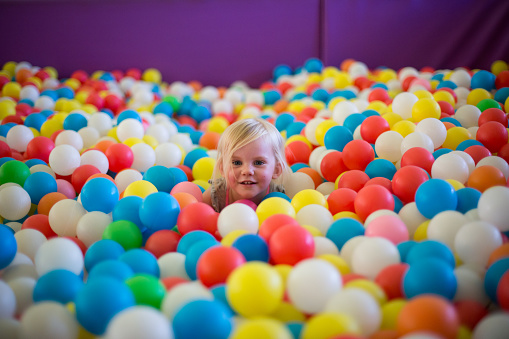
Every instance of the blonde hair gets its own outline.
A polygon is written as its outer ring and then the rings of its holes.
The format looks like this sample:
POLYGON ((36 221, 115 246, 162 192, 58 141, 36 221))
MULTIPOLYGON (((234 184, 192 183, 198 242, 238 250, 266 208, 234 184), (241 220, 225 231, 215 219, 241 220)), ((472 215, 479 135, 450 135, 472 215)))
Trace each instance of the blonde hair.
POLYGON ((274 181, 280 184, 283 183, 285 175, 288 175, 291 171, 286 161, 284 146, 284 141, 280 133, 274 125, 264 119, 256 118, 249 118, 236 121, 225 129, 219 141, 217 149, 217 159, 213 174, 213 178, 219 178, 222 171, 226 177, 231 169, 231 160, 235 151, 260 138, 264 138, 272 148, 276 160, 276 164, 281 166, 281 175, 274 181))

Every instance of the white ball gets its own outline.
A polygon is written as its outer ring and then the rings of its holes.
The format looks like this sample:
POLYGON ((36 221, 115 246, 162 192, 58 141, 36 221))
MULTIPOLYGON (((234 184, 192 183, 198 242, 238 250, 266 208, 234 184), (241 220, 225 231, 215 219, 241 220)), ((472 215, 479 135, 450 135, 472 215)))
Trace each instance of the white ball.
POLYGON ((144 129, 142 123, 138 120, 133 118, 129 118, 121 121, 118 125, 116 131, 118 139, 123 142, 129 138, 133 137, 135 138, 142 139, 144 135, 144 129))
POLYGON ((312 144, 316 146, 319 145, 319 144, 316 137, 316 130, 319 124, 326 120, 322 118, 314 118, 310 120, 309 121, 304 128, 304 132, 305 136, 309 141, 312 144))
POLYGON ((33 85, 24 85, 20 91, 19 96, 20 99, 28 99, 35 103, 38 98, 39 98, 40 94, 38 88, 33 85))
POLYGON ((182 149, 174 143, 170 142, 166 142, 158 145, 155 150, 156 160, 155 164, 163 166, 170 168, 170 167, 174 167, 180 164, 182 160, 183 156, 182 149))
POLYGON ((355 104, 349 101, 345 100, 340 102, 335 105, 332 111, 332 119, 338 123, 338 124, 343 125, 345 119, 350 115, 354 113, 359 113, 359 110, 355 104))
POLYGON ((157 124, 150 125, 147 129, 144 135, 148 135, 153 137, 157 140, 158 144, 162 144, 163 143, 168 142, 170 136, 169 132, 167 128, 161 124, 157 124))
POLYGON ((450 77, 450 80, 455 83, 458 87, 470 88, 471 82, 471 76, 469 72, 465 69, 463 68, 459 68, 455 70, 454 70, 450 77))
POLYGON ((432 139, 427 135, 421 132, 412 132, 405 137, 401 143, 401 153, 402 155, 408 150, 414 147, 421 147, 427 149, 432 154, 434 150, 434 145, 432 139))
POLYGON ((489 156, 480 160, 475 166, 476 167, 484 166, 485 165, 489 165, 498 168, 504 175, 507 180, 509 177, 509 165, 503 158, 496 156, 489 156))
POLYGON ((0 279, 0 318, 13 318, 15 313, 16 307, 16 297, 13 291, 9 285, 4 281, 0 279))
POLYGON ((418 97, 414 94, 409 92, 401 92, 394 97, 392 104, 392 108, 393 112, 399 115, 404 119, 409 119, 412 115, 412 108, 414 104, 418 101, 418 97))
POLYGON ((34 166, 30 167, 30 173, 32 174, 38 172, 45 172, 49 174, 54 178, 56 179, 56 175, 52 169, 49 166, 41 164, 36 164, 38 165, 32 165, 34 166))
POLYGON ((185 268, 185 260, 186 256, 184 254, 177 252, 170 252, 165 254, 158 258, 158 264, 160 268, 160 278, 162 279, 168 277, 180 277, 187 280, 191 280, 190 279, 185 268))
POLYGON ((69 145, 73 147, 78 151, 82 150, 84 145, 83 140, 80 134, 77 132, 73 130, 65 130, 58 134, 58 135, 55 140, 55 146, 64 145, 69 145))
POLYGON ((24 189, 19 186, 13 186, 15 185, 5 187, 0 190, 0 214, 4 219, 13 220, 18 220, 26 216, 30 210, 31 206, 31 200, 29 195, 24 189))
POLYGON ((356 246, 356 247, 352 254, 352 268, 353 272, 366 276, 370 279, 374 279, 382 269, 390 265, 397 264, 401 262, 399 251, 395 245, 387 239, 379 237, 369 237, 356 246))
POLYGON ((228 101, 234 106, 236 106, 240 104, 244 101, 244 95, 242 91, 238 89, 234 88, 230 88, 228 89, 227 89, 224 95, 224 99, 228 101))
POLYGON ((29 307, 22 316, 20 330, 20 338, 35 338, 48 339, 61 338, 66 339, 77 338, 79 333, 79 326, 76 319, 63 304, 52 301, 43 301, 29 307))
POLYGON ((80 157, 80 166, 85 165, 93 165, 103 174, 107 173, 109 166, 109 161, 106 155, 102 152, 98 150, 86 150, 80 157))
POLYGON ((481 113, 480 109, 474 105, 466 104, 457 109, 454 115, 454 118, 459 121, 462 127, 467 128, 478 126, 478 120, 481 113))
POLYGON ((343 284, 341 275, 335 267, 327 261, 320 259, 313 258, 303 260, 295 265, 288 275, 286 284, 288 295, 293 305, 298 309, 304 312, 313 314, 323 311, 329 299, 342 288, 343 284))
POLYGON ((314 242, 315 246, 314 257, 318 257, 324 254, 330 254, 339 255, 339 251, 337 247, 333 241, 323 236, 314 236, 314 242))
POLYGON ((126 309, 116 314, 109 323, 105 335, 105 339, 136 339, 141 338, 164 339, 174 339, 173 331, 168 319, 158 310, 148 306, 138 305, 126 309))
POLYGON ((379 135, 375 142, 375 150, 379 158, 388 160, 393 163, 401 159, 401 145, 403 141, 403 136, 397 132, 393 131, 386 131, 379 135))
POLYGON ((436 240, 441 242, 445 244, 452 250, 454 250, 454 240, 458 231, 460 230, 462 226, 470 222, 470 220, 463 214, 457 211, 450 210, 437 213, 430 221, 428 225, 427 233, 428 239, 432 240, 436 240))
POLYGON ((51 152, 49 156, 49 164, 51 168, 55 173, 63 176, 67 176, 72 174, 74 170, 80 166, 81 159, 79 151, 71 145, 64 144, 56 146, 51 152))
POLYGON ((307 189, 314 189, 315 187, 313 179, 305 173, 301 172, 295 172, 285 176, 284 181, 285 193, 291 200, 299 191, 307 189))
POLYGON ((113 221, 111 215, 98 211, 93 211, 87 213, 80 218, 77 224, 76 231, 77 236, 88 248, 94 243, 102 239, 102 236, 107 226, 113 221))
POLYGON ((362 62, 358 61, 356 61, 352 63, 348 69, 348 72, 352 78, 355 78, 360 76, 364 76, 368 75, 369 70, 366 64, 362 62))
POLYGON ((360 326, 362 334, 365 336, 369 336, 378 330, 381 324, 382 316, 380 306, 373 296, 367 292, 358 288, 346 288, 339 291, 332 296, 328 302, 325 309, 326 312, 336 312, 348 315, 355 319, 360 326))
POLYGON ((368 216, 364 222, 364 227, 366 228, 369 224, 372 221, 381 216, 388 215, 396 216, 397 217, 401 219, 399 215, 397 213, 392 210, 382 209, 375 211, 368 216))
POLYGON ((503 339, 507 338, 507 333, 509 333, 509 313, 505 312, 499 311, 487 315, 477 324, 472 333, 472 339, 503 339))
POLYGON ((76 230, 79 219, 87 213, 87 212, 79 202, 75 200, 71 199, 64 199, 55 203, 50 210, 48 217, 50 226, 54 232, 60 236, 68 236, 72 237, 76 236, 76 230))
POLYGON ((483 266, 487 264, 489 257, 493 251, 503 243, 500 231, 490 223, 482 221, 476 221, 465 224, 456 234, 454 241, 454 245, 455 251, 460 259, 465 263, 469 263, 483 266))
POLYGON ((409 76, 419 77, 419 73, 417 69, 413 67, 407 66, 408 67, 403 67, 398 73, 398 78, 400 82, 402 82, 409 76))
POLYGON ((307 225, 312 226, 316 228, 320 231, 322 235, 326 235, 327 232, 334 220, 332 215, 330 211, 322 205, 314 204, 310 204, 303 207, 298 211, 296 215, 296 219, 300 225, 307 225))
POLYGON ((15 233, 15 237, 17 244, 17 249, 18 253, 26 254, 33 262, 36 253, 40 246, 46 242, 47 240, 46 236, 41 232, 35 229, 26 228, 28 229, 22 229, 15 233))
POLYGON ((88 120, 87 126, 90 127, 94 128, 98 131, 100 136, 106 136, 111 129, 113 125, 113 121, 111 117, 106 113, 102 112, 96 112, 92 114, 88 120))
POLYGON ((23 315, 26 310, 33 304, 33 292, 36 282, 35 278, 29 277, 20 277, 8 281, 8 284, 15 296, 16 302, 16 306, 15 317, 23 315))
POLYGON ((445 126, 439 119, 433 118, 427 118, 420 121, 417 125, 415 131, 421 132, 429 136, 433 142, 435 149, 439 148, 443 144, 446 139, 447 134, 447 130, 445 126))
POLYGON ((210 86, 204 86, 200 91, 200 99, 208 101, 212 103, 213 102, 218 99, 219 99, 220 95, 218 90, 216 87, 210 86))
POLYGON ((452 151, 447 154, 452 154, 460 156, 465 162, 466 163, 468 168, 469 174, 475 169, 475 162, 471 156, 467 153, 463 151, 452 151))
POLYGON ((481 196, 478 203, 478 209, 479 218, 484 221, 489 222, 503 232, 509 231, 509 187, 499 186, 495 186, 487 189, 481 196))
POLYGON ((66 269, 78 275, 82 272, 84 265, 84 258, 83 253, 80 248, 76 243, 69 239, 61 237, 57 237, 48 240, 40 247, 36 254, 34 263, 37 271, 40 276, 52 270, 59 269, 66 269))
POLYGON ((51 97, 44 95, 42 96, 41 96, 35 101, 34 106, 35 108, 39 108, 41 110, 53 110, 55 107, 55 102, 51 97))
POLYGON ((0 331, 6 339, 15 339, 20 338, 20 322, 17 320, 13 318, 7 318, 0 317, 0 331))
POLYGON ((258 217, 254 209, 244 203, 234 203, 225 207, 220 213, 217 222, 217 227, 221 236, 224 237, 231 232, 237 230, 243 230, 255 235, 258 231, 259 225, 258 217))
POLYGON ((410 238, 413 238, 413 236, 418 227, 424 222, 429 220, 421 214, 418 209, 415 202, 411 202, 404 205, 398 213, 400 217, 406 225, 409 232, 410 238))
POLYGON ((138 170, 129 168, 131 169, 126 169, 119 172, 115 177, 115 183, 119 191, 119 192, 123 192, 127 187, 127 186, 136 181, 139 181, 143 179, 143 175, 138 170))
POLYGON ((27 148, 28 143, 34 138, 34 134, 30 128, 24 125, 16 125, 11 127, 7 133, 6 138, 7 143, 9 147, 19 152, 25 152, 27 148))
POLYGON ((245 101, 246 105, 250 104, 254 104, 260 106, 260 107, 264 106, 265 102, 263 94, 258 90, 248 90, 245 96, 245 101))
POLYGON ((335 187, 335 183, 329 182, 323 182, 323 183, 319 185, 316 189, 317 191, 321 193, 325 196, 327 197, 329 195, 336 189, 335 187))
POLYGON ((208 289, 199 282, 194 281, 192 282, 182 283, 175 286, 165 295, 161 304, 161 310, 168 319, 172 320, 177 311, 183 306, 188 303, 195 300, 214 300, 214 297, 210 290, 208 289))
POLYGON ((316 147, 311 153, 309 159, 309 163, 310 167, 318 171, 319 173, 320 164, 318 161, 322 155, 322 153, 328 151, 325 146, 318 146, 320 147, 316 147))
POLYGON ((461 156, 454 154, 448 153, 440 156, 434 161, 432 165, 431 174, 432 178, 437 179, 441 179, 445 180, 450 179, 456 180, 463 184, 468 180, 469 174, 469 169, 467 164, 461 156))
POLYGON ((130 167, 141 172, 145 172, 151 167, 155 164, 156 159, 156 155, 154 149, 146 143, 138 143, 131 146, 131 149, 133 153, 133 163, 130 167))
POLYGON ((78 132, 78 133, 82 139, 83 143, 83 148, 86 149, 90 148, 95 145, 100 137, 100 135, 98 131, 94 128, 90 127, 82 127, 78 132))
POLYGON ((455 267, 454 271, 458 284, 456 292, 454 297, 454 301, 469 300, 473 300, 478 302, 482 304, 488 304, 489 299, 484 288, 484 283, 483 279, 479 274, 468 267, 464 265, 461 266, 456 268, 455 267))
POLYGON ((351 268, 353 254, 358 245, 365 241, 368 238, 364 236, 355 236, 347 241, 343 246, 340 251, 340 255, 345 261, 350 268, 351 268))
POLYGON ((170 136, 170 141, 179 145, 183 148, 186 153, 187 153, 193 149, 194 147, 193 143, 188 133, 176 133, 176 134, 170 136))

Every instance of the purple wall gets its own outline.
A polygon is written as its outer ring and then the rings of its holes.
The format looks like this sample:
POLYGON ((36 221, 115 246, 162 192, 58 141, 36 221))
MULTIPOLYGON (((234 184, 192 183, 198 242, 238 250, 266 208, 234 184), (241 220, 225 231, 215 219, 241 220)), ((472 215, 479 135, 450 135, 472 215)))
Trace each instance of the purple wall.
POLYGON ((339 66, 344 59, 351 58, 364 62, 371 68, 386 66, 397 69, 404 66, 446 68, 461 66, 476 68, 489 68, 492 62, 499 59, 509 61, 509 1, 505 0, 270 0, 71 0, 35 0, 13 1, 0 0, 1 65, 8 61, 28 61, 37 66, 54 66, 64 78, 80 68, 88 71, 139 68, 143 70, 152 67, 160 69, 166 82, 198 80, 206 85, 227 86, 236 80, 243 80, 255 87, 270 79, 273 68, 282 63, 295 67, 300 66, 310 57, 319 57, 328 65, 339 66))

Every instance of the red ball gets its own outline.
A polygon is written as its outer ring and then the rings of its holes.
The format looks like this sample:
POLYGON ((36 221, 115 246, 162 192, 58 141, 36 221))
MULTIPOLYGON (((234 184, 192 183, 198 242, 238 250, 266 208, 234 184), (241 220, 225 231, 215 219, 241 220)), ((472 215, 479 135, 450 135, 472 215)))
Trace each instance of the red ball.
POLYGON ((443 101, 439 101, 436 103, 438 103, 441 109, 441 112, 446 114, 449 116, 453 115, 455 113, 454 108, 449 102, 443 101))
POLYGON ((344 165, 342 152, 334 150, 326 154, 322 159, 320 163, 320 170, 324 179, 330 182, 335 182, 338 176, 349 169, 344 165))
POLYGON ((125 72, 125 76, 128 76, 133 78, 136 80, 140 80, 142 75, 142 73, 140 69, 134 68, 130 68, 125 72))
POLYGON ((18 114, 16 115, 12 115, 6 116, 6 117, 2 119, 2 124, 13 123, 20 125, 24 124, 23 123, 23 119, 18 114))
POLYGON ((418 77, 412 76, 407 76, 403 81, 401 85, 402 85, 402 90, 406 92, 410 87, 412 83, 418 77))
POLYGON ((184 235, 192 231, 200 230, 208 232, 214 235, 217 230, 217 218, 219 214, 208 204, 201 202, 195 202, 197 203, 190 204, 183 208, 180 213, 177 220, 177 226, 180 234, 184 235))
POLYGON ((192 169, 188 166, 181 164, 178 165, 174 167, 181 169, 182 170, 183 170, 186 175, 188 181, 192 182, 194 179, 192 173, 192 169))
POLYGON ((368 100, 369 102, 376 101, 381 101, 385 103, 388 103, 391 99, 387 91, 383 88, 376 88, 372 89, 368 96, 368 100))
POLYGON ((346 144, 343 150, 343 161, 347 168, 353 170, 359 170, 364 171, 368 164, 375 159, 375 153, 373 147, 367 141, 363 140, 352 140, 346 144))
POLYGON ((42 69, 38 71, 33 75, 36 77, 42 80, 44 80, 50 77, 50 74, 45 70, 42 69))
POLYGON ((355 212, 362 220, 366 220, 369 215, 374 212, 381 209, 394 210, 395 203, 394 198, 390 191, 384 187, 379 185, 371 185, 363 187, 361 190, 360 189, 357 195, 354 202, 355 212))
POLYGON ((495 81, 495 85, 496 89, 499 89, 505 87, 509 87, 509 70, 503 70, 497 75, 495 81))
POLYGON ((484 145, 489 151, 493 153, 497 153, 500 149, 500 148, 508 143, 508 133, 507 129, 504 125, 499 122, 495 121, 487 121, 477 130, 476 139, 484 145))
POLYGON ((478 119, 478 126, 481 126, 487 122, 491 121, 495 121, 500 122, 503 126, 507 127, 508 125, 508 119, 504 111, 498 108, 488 108, 481 113, 478 119))
POLYGON ((117 173, 124 169, 129 168, 132 164, 134 160, 134 156, 132 151, 130 147, 124 144, 120 143, 116 143, 111 145, 106 149, 105 154, 109 162, 109 168, 112 172, 117 173))
POLYGON ((357 192, 364 187, 366 183, 371 179, 366 173, 361 170, 351 170, 343 173, 339 178, 337 182, 338 188, 349 188, 357 192))
POLYGON ((509 311, 509 271, 506 271, 502 276, 500 280, 499 281, 497 289, 497 300, 500 307, 506 311, 509 311))
POLYGON ((301 140, 295 140, 286 145, 285 150, 285 157, 287 161, 288 165, 292 165, 296 163, 302 163, 309 164, 309 158, 311 153, 311 149, 308 144, 301 140))
POLYGON ((181 277, 171 276, 173 277, 168 277, 161 279, 161 281, 165 287, 167 292, 168 291, 169 291, 174 287, 182 283, 186 283, 190 281, 181 277))
POLYGON ((374 115, 367 118, 361 123, 360 128, 360 133, 362 138, 369 143, 374 144, 379 135, 385 132, 390 130, 390 126, 387 120, 382 117, 383 116, 374 115))
POLYGON ((284 225, 275 231, 270 238, 269 243, 269 249, 271 260, 274 264, 279 264, 294 265, 303 260, 314 256, 315 246, 314 239, 311 233, 306 229, 301 226, 289 225, 284 225))
POLYGON ((81 250, 84 256, 87 250, 87 246, 81 240, 76 237, 67 236, 63 236, 63 238, 66 238, 74 242, 81 250))
POLYGON ((392 182, 392 186, 393 192, 404 204, 415 201, 415 193, 420 185, 426 181, 430 179, 426 171, 420 167, 412 165, 408 165, 397 170, 393 177, 392 182))
POLYGON ((94 93, 90 93, 85 101, 86 104, 90 104, 95 106, 98 110, 102 109, 104 106, 104 98, 102 97, 97 93, 93 92, 94 93))
POLYGON ((25 103, 18 103, 16 106, 16 115, 21 117, 25 117, 32 113, 32 107, 29 105, 25 103))
POLYGON ((396 264, 390 265, 382 269, 375 278, 375 282, 384 290, 389 300, 399 298, 405 298, 402 286, 403 277, 408 269, 409 265, 405 263, 396 264))
POLYGON ((8 144, 4 141, 0 140, 0 158, 6 157, 10 157, 12 156, 12 152, 11 149, 8 144))
POLYGON ((478 323, 488 314, 487 308, 482 304, 476 301, 472 300, 462 300, 454 302, 454 306, 458 314, 461 324, 471 330, 473 330, 478 323))
POLYGON ((275 214, 266 218, 260 225, 258 235, 264 239, 268 244, 271 237, 276 230, 283 226, 288 225, 300 226, 296 219, 288 215, 284 214, 275 214))
POLYGON ((392 182, 388 178, 382 177, 374 177, 366 182, 364 186, 364 187, 370 185, 379 185, 385 187, 392 195, 392 182))
POLYGON ((501 157, 502 158, 507 162, 509 163, 509 144, 505 144, 507 145, 502 146, 497 154, 497 156, 501 157))
POLYGON ((99 169, 98 170, 95 166, 88 164, 84 164, 86 165, 82 165, 75 169, 71 175, 71 183, 77 193, 81 192, 81 190, 83 186, 86 182, 92 175, 101 173, 99 169))
POLYGON ((49 162, 49 156, 51 152, 55 147, 54 141, 49 138, 42 136, 37 136, 28 142, 27 147, 25 154, 25 157, 28 159, 36 158, 42 160, 47 163, 49 162))
POLYGON ((88 73, 83 70, 76 70, 71 74, 71 78, 78 80, 81 84, 85 83, 85 82, 88 78, 88 73))
POLYGON ((34 229, 39 231, 46 236, 47 240, 48 239, 58 236, 53 230, 50 225, 48 216, 44 214, 34 214, 26 219, 22 224, 21 229, 34 229))
POLYGON ((150 235, 145 244, 145 249, 151 253, 157 258, 161 257, 164 254, 171 252, 176 252, 178 243, 180 241, 181 235, 175 231, 169 230, 159 230, 150 235))
POLYGON ((432 153, 426 149, 421 147, 413 147, 408 150, 402 155, 401 162, 401 167, 412 165, 419 167, 425 170, 429 174, 431 174, 431 169, 433 164, 435 160, 432 153))
POLYGON ((327 199, 329 211, 334 215, 340 212, 347 211, 351 212, 355 212, 354 201, 358 193, 354 190, 349 188, 343 187, 345 188, 339 188, 330 193, 327 199))
POLYGON ((104 97, 103 106, 104 108, 109 109, 114 113, 116 113, 120 111, 123 105, 123 101, 117 96, 113 94, 109 94, 104 97))
POLYGON ((244 255, 237 249, 233 247, 219 246, 208 248, 199 258, 197 264, 197 277, 205 287, 211 287, 220 284, 224 284, 232 271, 246 262, 244 255))

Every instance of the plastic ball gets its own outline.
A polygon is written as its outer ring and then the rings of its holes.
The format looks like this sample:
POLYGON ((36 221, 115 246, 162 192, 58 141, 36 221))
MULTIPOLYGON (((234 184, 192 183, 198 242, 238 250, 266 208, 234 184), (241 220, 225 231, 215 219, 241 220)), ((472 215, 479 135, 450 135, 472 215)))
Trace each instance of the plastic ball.
POLYGON ((41 275, 55 269, 65 269, 70 271, 75 274, 80 274, 84 265, 84 260, 82 251, 77 244, 66 238, 61 237, 59 238, 51 238, 40 246, 35 256, 34 264, 39 275, 41 275))
POLYGON ((406 226, 402 220, 398 216, 388 215, 382 215, 378 217, 369 222, 369 223, 366 227, 365 235, 371 237, 382 237, 388 239, 396 245, 402 242, 409 240, 409 235, 408 230, 406 226))
POLYGON ((305 206, 297 212, 296 218, 298 222, 302 225, 309 226, 315 228, 319 235, 324 235, 332 223, 334 219, 332 215, 327 208, 321 205, 315 204, 312 204, 305 206))
POLYGON ((117 339, 121 338, 128 339, 132 339, 144 336, 160 339, 170 339, 174 337, 173 331, 168 324, 168 321, 165 316, 153 308, 141 305, 137 305, 120 312, 112 318, 107 327, 105 338, 110 339, 117 339))
POLYGON ((452 267, 442 260, 434 258, 425 258, 412 263, 403 278, 403 287, 404 293, 407 298, 412 298, 426 294, 435 294, 447 299, 452 300, 456 292, 458 283, 452 267))
POLYGON ((509 201, 509 188, 500 186, 496 186, 486 190, 479 199, 478 208, 479 217, 484 221, 490 223, 499 229, 500 231, 505 232, 509 230, 509 225, 507 213, 508 213, 506 206, 509 201))
POLYGON ((417 124, 416 131, 421 132, 429 136, 433 142, 434 148, 435 149, 439 148, 443 144, 446 139, 447 131, 444 125, 440 120, 433 118, 427 118, 422 120, 417 124))
POLYGON ((462 157, 458 155, 451 152, 452 153, 445 154, 437 158, 434 162, 432 166, 431 171, 432 178, 443 179, 445 180, 450 179, 456 180, 462 184, 466 183, 466 182, 469 177, 469 169, 467 164, 462 157))
POLYGON ((44 214, 34 214, 26 219, 23 223, 21 229, 33 229, 37 230, 43 234, 47 238, 52 238, 58 235, 51 229, 48 216, 44 214))
POLYGON ((135 248, 139 248, 142 244, 142 235, 140 230, 137 225, 130 221, 126 220, 117 220, 119 221, 114 221, 108 225, 104 231, 102 238, 116 241, 118 243, 126 250, 135 248))
POLYGON ((338 189, 343 188, 348 188, 353 190, 356 192, 360 191, 370 179, 370 177, 364 171, 360 170, 350 170, 345 172, 340 176, 336 180, 336 185, 338 189))
POLYGON ((216 246, 205 250, 198 260, 196 270, 197 277, 205 286, 210 287, 225 283, 232 271, 246 262, 246 260, 241 252, 235 248, 232 247, 216 246))
POLYGON ((21 337, 31 338, 29 337, 53 338, 58 337, 77 337, 79 332, 79 327, 77 322, 67 308, 63 305, 50 301, 45 301, 33 305, 26 310, 21 317, 18 335, 21 337))
POLYGON ((455 210, 457 206, 457 195, 454 189, 447 181, 440 179, 431 179, 422 183, 416 191, 415 194, 415 202, 420 213, 424 216, 430 219, 440 212, 448 210, 455 210))
POLYGON ((257 214, 253 208, 245 204, 239 203, 235 203, 225 207, 221 212, 217 220, 217 227, 220 235, 224 237, 231 232, 235 230, 244 230, 255 235, 258 232, 259 222, 257 214))
POLYGON ((367 118, 361 123, 360 128, 361 138, 369 143, 374 144, 378 137, 385 132, 389 131, 390 129, 389 123, 383 117, 374 115, 376 116, 371 116, 367 118))
POLYGON ((508 141, 508 134, 506 126, 497 121, 489 121, 479 126, 481 127, 477 130, 476 139, 482 143, 490 152, 495 153, 499 151, 508 141))
POLYGON ((217 222, 219 214, 209 205, 201 202, 191 204, 182 209, 178 215, 177 222, 177 226, 180 234, 184 235, 192 231, 202 230, 214 234, 217 229, 217 222))
POLYGON ((484 165, 475 168, 470 174, 466 182, 466 186, 479 190, 481 193, 492 187, 497 186, 504 186, 506 182, 506 179, 502 171, 495 167, 490 165, 484 165))
POLYGON ((139 273, 132 276, 125 280, 125 282, 132 291, 137 305, 144 305, 154 307, 155 309, 159 309, 166 292, 165 288, 161 281, 156 277, 152 275, 143 273, 139 273))
POLYGON ((367 141, 361 140, 354 140, 346 144, 343 150, 343 162, 349 169, 354 170, 364 170, 369 163, 375 158, 375 153, 371 145, 367 141))
POLYGON ((499 229, 487 222, 479 221, 475 221, 463 225, 458 231, 454 240, 454 247, 457 254, 463 263, 476 265, 482 267, 487 264, 490 254, 497 248, 502 245, 502 238, 499 229), (481 246, 477 245, 480 243, 484 244, 481 246))
POLYGON ((324 138, 324 146, 328 149, 334 149, 340 151, 342 151, 347 143, 353 140, 353 132, 345 126, 334 126, 326 131, 324 138))
POLYGON ((194 164, 192 168, 192 172, 193 176, 194 179, 207 181, 212 177, 212 173, 216 162, 215 158, 205 157, 197 160, 194 164))
POLYGON ((27 127, 23 125, 17 125, 10 128, 6 136, 6 141, 11 148, 19 152, 25 152, 28 144, 34 137, 33 132, 27 127))
POLYGON ((112 172, 117 173, 124 169, 129 168, 133 164, 134 158, 133 152, 130 147, 124 144, 120 143, 114 143, 107 148, 105 152, 109 164, 109 168, 112 172))
POLYGON ((25 181, 31 174, 30 169, 26 164, 20 161, 16 160, 12 160, 4 163, 0 166, 0 184, 10 183, 14 183, 23 186, 25 181))
POLYGON ((182 236, 176 232, 172 230, 160 230, 151 234, 146 241, 144 248, 158 258, 167 253, 176 251, 179 242, 182 236))
POLYGON ((273 215, 278 214, 284 214, 289 216, 295 218, 296 214, 295 210, 292 205, 288 200, 278 197, 272 197, 262 201, 258 206, 256 212, 260 225, 268 218, 273 215))
POLYGON ((81 191, 81 201, 83 206, 88 212, 97 211, 108 213, 112 212, 119 198, 119 194, 117 186, 110 180, 103 178, 93 178, 85 183, 81 191))
POLYGON ((46 301, 55 301, 65 305, 69 302, 73 302, 78 292, 81 288, 83 284, 82 279, 74 273, 63 269, 58 269, 47 272, 38 279, 34 288, 33 295, 34 302, 46 301))
POLYGON ((284 287, 282 279, 275 269, 266 263, 256 262, 249 262, 234 270, 229 276, 226 283, 226 290, 227 298, 232 308, 238 313, 246 317, 267 315, 271 313, 278 307, 282 300, 284 287))
POLYGON ((250 318, 236 326, 231 335, 231 339, 253 339, 262 337, 262 336, 268 339, 292 339, 293 337, 288 327, 282 322, 270 317, 259 317, 255 318, 250 318))
POLYGON ((421 98, 416 101, 412 107, 411 114, 412 112, 412 117, 414 121, 419 122, 427 118, 434 118, 439 119, 440 117, 441 111, 440 107, 437 102, 433 99, 429 98, 421 98))
POLYGON ((168 193, 164 192, 158 192, 150 194, 145 197, 140 207, 139 212, 140 219, 143 225, 148 228, 155 231, 166 229, 171 229, 176 225, 180 210, 178 203, 175 198, 168 193))
POLYGON ((355 210, 356 214, 363 220, 364 220, 372 213, 378 210, 385 209, 394 210, 394 198, 391 193, 386 188, 379 185, 370 185, 362 188, 358 192, 354 202, 355 210))
POLYGON ((451 249, 450 249, 443 243, 438 241, 430 240, 426 240, 413 245, 409 250, 406 256, 405 261, 410 264, 412 264, 421 260, 432 258, 438 259, 444 262, 452 268, 456 267, 455 266, 455 259, 451 249))
POLYGON ((160 268, 158 264, 157 258, 152 254, 144 249, 138 248, 133 248, 127 250, 119 256, 119 260, 125 263, 132 269, 135 274, 144 274, 159 278, 160 274, 160 268))
POLYGON ((94 243, 90 246, 85 254, 85 268, 89 273, 95 266, 95 265, 101 262, 109 260, 117 260, 125 251, 123 247, 117 242, 110 239, 103 239, 94 243))
POLYGON ((9 186, 5 187, 0 190, 0 214, 4 219, 13 220, 17 220, 21 219, 26 216, 29 212, 31 207, 31 202, 29 194, 22 188, 16 185, 17 186, 9 186))
POLYGON ((401 310, 397 320, 397 327, 398 335, 405 335, 421 331, 435 333, 443 337, 452 339, 457 338, 460 324, 458 316, 453 305, 443 298, 436 296, 431 295, 427 296, 419 296, 407 302, 401 310))
POLYGON ((352 334, 357 335, 361 335, 361 327, 352 317, 343 313, 333 312, 322 312, 315 315, 306 322, 302 330, 301 335, 301 339, 321 339, 334 338, 341 335, 352 334))
POLYGON ((355 212, 354 202, 357 192, 352 189, 348 188, 338 188, 328 195, 327 200, 330 212, 334 215, 339 212, 346 211, 355 212))
POLYGON ((397 162, 401 157, 401 144, 404 138, 397 132, 388 130, 380 134, 373 143, 375 144, 375 150, 378 157, 384 159, 388 160, 392 162, 397 162))
POLYGON ((0 225, 0 240, 1 244, 0 249, 1 247, 0 254, 0 269, 7 267, 12 261, 16 255, 18 247, 17 242, 12 231, 9 227, 4 225, 0 225))
POLYGON ((256 234, 246 234, 240 236, 233 242, 232 247, 237 249, 242 253, 246 261, 255 261, 268 262, 269 258, 269 248, 267 242, 260 236, 256 234))
POLYGON ((145 198, 149 195, 158 192, 156 187, 150 182, 145 180, 139 180, 131 183, 125 188, 124 192, 123 197, 136 196, 143 198, 145 198))
POLYGON ((76 192, 81 192, 83 186, 92 175, 96 174, 101 173, 99 169, 96 167, 92 165, 82 165, 80 166, 74 170, 71 176, 71 182, 76 192))
POLYGON ((284 225, 277 229, 271 236, 268 244, 269 246, 269 251, 272 261, 277 264, 283 264, 294 265, 303 260, 314 256, 315 244, 312 234, 303 227, 291 225, 284 225))
POLYGON ((412 108, 419 99, 415 94, 408 92, 403 92, 396 95, 393 100, 392 106, 393 112, 399 115, 404 119, 409 119, 412 115, 412 108))
POLYGON ((335 182, 338 177, 344 172, 348 170, 343 161, 343 154, 339 151, 331 151, 324 154, 320 161, 318 174, 323 176, 324 179, 330 182, 335 182))

